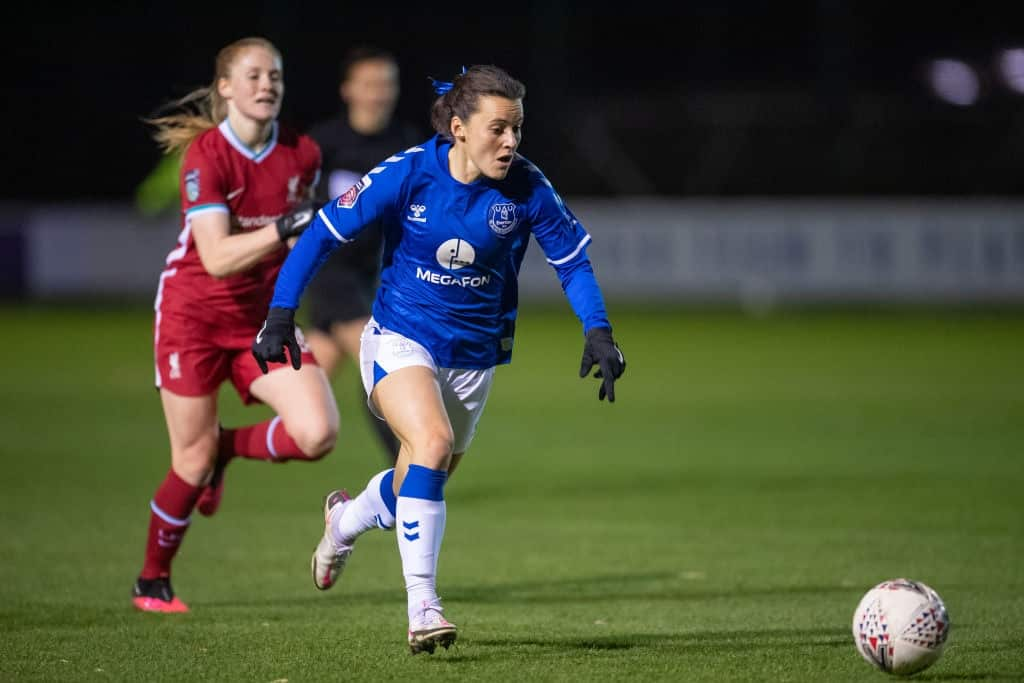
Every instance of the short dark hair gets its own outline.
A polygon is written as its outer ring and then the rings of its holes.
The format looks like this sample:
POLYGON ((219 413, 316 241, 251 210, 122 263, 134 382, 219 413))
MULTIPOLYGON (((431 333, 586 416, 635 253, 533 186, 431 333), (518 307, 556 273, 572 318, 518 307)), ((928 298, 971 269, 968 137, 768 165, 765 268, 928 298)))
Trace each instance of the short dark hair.
POLYGON ((387 50, 379 47, 366 45, 362 45, 351 48, 345 55, 340 64, 339 77, 342 82, 348 80, 352 67, 361 62, 373 60, 381 60, 391 62, 397 66, 398 62, 394 54, 387 50))
POLYGON ((431 107, 431 122, 435 131, 445 138, 451 140, 450 123, 454 115, 465 121, 479 109, 479 97, 488 95, 502 97, 514 100, 523 99, 526 91, 524 84, 514 78, 501 68, 493 65, 474 65, 454 78, 451 89, 437 97, 431 107))

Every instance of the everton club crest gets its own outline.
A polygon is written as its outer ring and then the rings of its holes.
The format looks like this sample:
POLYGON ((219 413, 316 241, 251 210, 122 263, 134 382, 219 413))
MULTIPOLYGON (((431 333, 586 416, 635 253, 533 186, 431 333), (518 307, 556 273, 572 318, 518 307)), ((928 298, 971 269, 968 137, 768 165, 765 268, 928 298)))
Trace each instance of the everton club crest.
POLYGON ((516 204, 511 202, 504 202, 491 205, 489 211, 488 224, 492 231, 499 235, 506 235, 513 231, 517 226, 519 222, 518 208, 516 204))

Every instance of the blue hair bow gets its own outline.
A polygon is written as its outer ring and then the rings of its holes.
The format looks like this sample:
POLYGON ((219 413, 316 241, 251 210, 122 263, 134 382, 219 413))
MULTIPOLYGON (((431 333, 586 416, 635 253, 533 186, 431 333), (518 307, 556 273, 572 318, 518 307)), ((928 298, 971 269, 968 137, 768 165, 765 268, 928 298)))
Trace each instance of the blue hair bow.
POLYGON ((444 94, 451 90, 454 84, 451 82, 440 81, 431 77, 430 79, 435 92, 439 96, 444 94))
MULTIPOLYGON (((448 92, 453 88, 454 84, 453 82, 440 81, 431 77, 430 79, 436 94, 440 96, 448 92)), ((463 65, 461 74, 465 74, 468 70, 463 65)))

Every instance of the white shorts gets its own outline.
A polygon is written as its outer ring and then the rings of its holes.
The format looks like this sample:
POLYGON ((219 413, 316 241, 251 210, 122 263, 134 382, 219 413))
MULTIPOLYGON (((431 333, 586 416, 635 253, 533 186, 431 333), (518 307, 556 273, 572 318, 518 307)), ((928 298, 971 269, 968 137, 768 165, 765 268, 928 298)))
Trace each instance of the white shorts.
POLYGON ((418 343, 380 325, 371 317, 361 334, 360 365, 362 378, 369 408, 374 415, 382 420, 371 398, 372 391, 378 381, 388 374, 402 368, 413 366, 424 366, 433 370, 438 380, 444 404, 454 434, 453 453, 465 453, 472 441, 493 382, 494 367, 483 369, 460 369, 438 368, 428 350, 418 343))

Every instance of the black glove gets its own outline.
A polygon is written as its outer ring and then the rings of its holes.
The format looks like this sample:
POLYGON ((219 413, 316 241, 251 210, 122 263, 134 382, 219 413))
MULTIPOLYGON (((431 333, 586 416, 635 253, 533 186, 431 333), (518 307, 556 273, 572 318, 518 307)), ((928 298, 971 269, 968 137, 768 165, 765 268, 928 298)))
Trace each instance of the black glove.
POLYGON ((268 361, 286 363, 284 348, 287 348, 293 368, 297 370, 301 367, 301 350, 295 336, 294 313, 292 309, 273 307, 269 311, 267 319, 256 337, 252 347, 252 352, 261 370, 264 374, 268 373, 268 361))
POLYGON ((319 205, 313 200, 306 200, 294 208, 289 212, 277 219, 276 225, 280 240, 284 242, 290 238, 301 234, 306 227, 311 223, 316 214, 317 209, 319 205))
POLYGON ((607 395, 608 402, 615 402, 614 383, 623 373, 627 364, 609 329, 601 327, 592 329, 587 333, 580 371, 580 378, 586 377, 594 365, 598 365, 599 369, 593 376, 603 380, 598 394, 599 400, 603 400, 607 395))

